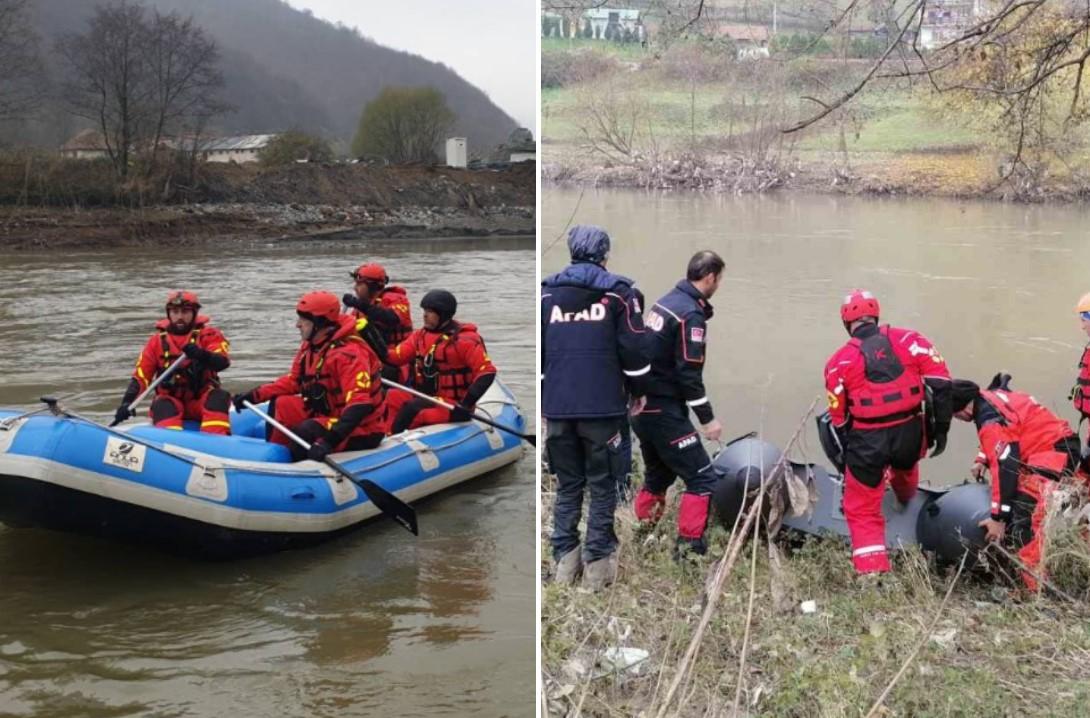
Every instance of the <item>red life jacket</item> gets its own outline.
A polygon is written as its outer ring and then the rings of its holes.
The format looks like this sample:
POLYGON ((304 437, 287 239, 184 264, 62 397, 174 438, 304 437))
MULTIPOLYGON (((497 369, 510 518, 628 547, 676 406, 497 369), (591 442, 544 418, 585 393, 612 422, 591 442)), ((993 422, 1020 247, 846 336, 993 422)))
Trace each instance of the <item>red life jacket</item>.
POLYGON ((413 327, 406 290, 402 287, 394 285, 384 288, 378 296, 378 300, 383 307, 393 310, 398 315, 400 322, 397 327, 389 331, 386 340, 388 344, 396 344, 404 341, 412 331, 413 327))
MULTIPOLYGON (((178 398, 195 398, 210 384, 214 387, 220 387, 219 375, 208 368, 198 372, 193 371, 193 364, 179 368, 157 388, 156 394, 169 394, 178 398)), ((183 354, 180 348, 187 344, 199 345, 201 333, 210 318, 202 315, 197 317, 187 339, 175 350, 170 341, 170 336, 180 336, 169 334, 168 329, 170 322, 166 319, 159 320, 155 325, 159 336, 161 353, 159 366, 156 372, 156 377, 160 374, 183 354)))
POLYGON ((349 397, 342 390, 342 378, 334 376, 326 366, 328 355, 356 342, 371 358, 370 374, 373 378, 368 389, 371 404, 377 407, 383 402, 383 386, 379 380, 382 365, 355 331, 355 323, 348 317, 330 340, 315 351, 308 343, 302 350, 304 354, 298 364, 298 373, 296 377, 307 410, 314 415, 337 417, 343 412, 349 397))
POLYGON ((413 364, 414 385, 418 390, 456 403, 461 401, 473 380, 474 370, 468 363, 460 345, 479 343, 483 341, 478 334, 474 325, 453 322, 446 332, 436 332, 421 330, 415 333, 415 358, 413 364))
POLYGON ((1073 402, 1074 408, 1082 415, 1090 415, 1090 344, 1087 344, 1078 364, 1079 372, 1075 385, 1072 389, 1069 397, 1073 402))
POLYGON ((865 364, 863 385, 849 387, 849 411, 855 423, 864 425, 894 422, 918 414, 925 395, 923 381, 907 349, 893 345, 888 336, 889 326, 885 324, 874 334, 864 339, 854 337, 848 342, 858 348, 865 364))
POLYGON ((1018 442, 1021 460, 1025 464, 1035 464, 1034 456, 1056 452, 1058 443, 1074 435, 1068 423, 1037 402, 1031 395, 1022 392, 997 390, 993 391, 981 390, 980 395, 1004 418, 1007 443, 1018 442))

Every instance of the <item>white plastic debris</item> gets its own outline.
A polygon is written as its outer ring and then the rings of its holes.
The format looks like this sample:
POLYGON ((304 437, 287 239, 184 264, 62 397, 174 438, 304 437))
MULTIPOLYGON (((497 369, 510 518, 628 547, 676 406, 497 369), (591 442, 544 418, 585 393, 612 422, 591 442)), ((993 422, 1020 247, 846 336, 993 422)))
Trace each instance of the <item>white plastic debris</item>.
POLYGON ((812 614, 816 612, 817 608, 816 601, 812 600, 806 600, 801 602, 800 609, 803 614, 812 614))
POLYGON ((643 649, 632 647, 610 647, 603 651, 598 664, 605 670, 605 674, 626 671, 635 673, 639 671, 639 665, 649 658, 649 652, 643 649))

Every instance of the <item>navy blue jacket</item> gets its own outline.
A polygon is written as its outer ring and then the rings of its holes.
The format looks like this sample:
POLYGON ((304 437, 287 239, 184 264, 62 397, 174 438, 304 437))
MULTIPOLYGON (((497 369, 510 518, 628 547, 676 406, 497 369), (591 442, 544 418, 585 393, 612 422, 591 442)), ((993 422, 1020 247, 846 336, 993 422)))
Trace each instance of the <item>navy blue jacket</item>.
POLYGON ((690 282, 682 280, 647 311, 645 318, 648 352, 652 368, 648 396, 681 399, 694 411, 700 423, 706 424, 713 420, 714 414, 705 390, 702 375, 705 357, 706 335, 706 321, 712 317, 713 308, 690 282))
POLYGON ((586 419, 622 416, 626 413, 628 394, 643 396, 650 371, 642 340, 644 330, 639 302, 634 298, 631 280, 608 272, 599 265, 587 262, 577 262, 542 282, 541 309, 542 413, 546 419, 586 419))

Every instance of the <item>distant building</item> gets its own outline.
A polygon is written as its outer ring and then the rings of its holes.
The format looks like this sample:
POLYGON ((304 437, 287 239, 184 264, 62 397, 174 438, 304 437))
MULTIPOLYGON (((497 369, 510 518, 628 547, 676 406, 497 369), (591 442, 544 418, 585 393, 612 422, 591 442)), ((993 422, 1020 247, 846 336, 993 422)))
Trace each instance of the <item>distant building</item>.
POLYGON ((199 143, 199 149, 202 159, 208 162, 218 162, 225 163, 229 162, 244 163, 257 161, 259 152, 279 135, 273 134, 258 134, 212 138, 204 140, 199 143))
POLYGON ((764 25, 746 24, 725 24, 718 27, 718 34, 722 37, 727 37, 731 39, 737 49, 738 59, 751 59, 766 58, 770 56, 769 45, 771 34, 770 28, 764 25))
POLYGON ((647 32, 643 19, 642 11, 634 9, 592 8, 575 15, 545 11, 542 15, 542 36, 549 37, 579 38, 625 42, 646 42, 647 32))
POLYGON ((920 25, 919 42, 924 49, 935 49, 959 37, 979 20, 985 11, 983 0, 933 0, 925 6, 924 16, 920 25))
POLYGON ((453 137, 446 140, 446 165, 451 167, 466 168, 467 164, 467 139, 463 137, 453 137))
POLYGON ((62 145, 60 151, 62 156, 75 159, 97 159, 109 157, 106 143, 101 132, 91 129, 85 129, 77 134, 62 145))
POLYGON ((505 153, 508 159, 511 163, 515 163, 529 161, 536 161, 536 145, 531 131, 526 128, 518 128, 511 133, 505 146, 505 153))

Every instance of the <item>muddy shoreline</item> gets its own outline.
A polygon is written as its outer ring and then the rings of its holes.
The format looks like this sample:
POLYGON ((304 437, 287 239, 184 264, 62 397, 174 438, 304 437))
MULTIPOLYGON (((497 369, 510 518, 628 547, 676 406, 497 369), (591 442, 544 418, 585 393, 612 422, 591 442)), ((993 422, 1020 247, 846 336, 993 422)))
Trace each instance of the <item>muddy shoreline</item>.
POLYGON ((535 235, 534 207, 510 207, 471 211, 448 208, 403 208, 395 210, 376 210, 309 205, 232 205, 161 206, 134 210, 110 209, 0 208, 0 247, 8 250, 94 248, 109 246, 135 246, 166 242, 191 246, 234 240, 353 239, 403 240, 450 237, 491 237, 535 235))
POLYGON ((542 184, 561 187, 603 187, 638 190, 667 191, 690 191, 730 194, 754 194, 774 191, 868 197, 904 197, 1013 202, 1030 204, 1079 202, 1090 199, 1090 185, 1078 178, 1012 176, 1004 182, 995 168, 994 158, 974 151, 955 152, 895 153, 853 160, 846 165, 829 157, 758 164, 735 158, 713 157, 678 157, 653 163, 605 165, 563 159, 542 164, 542 184))

